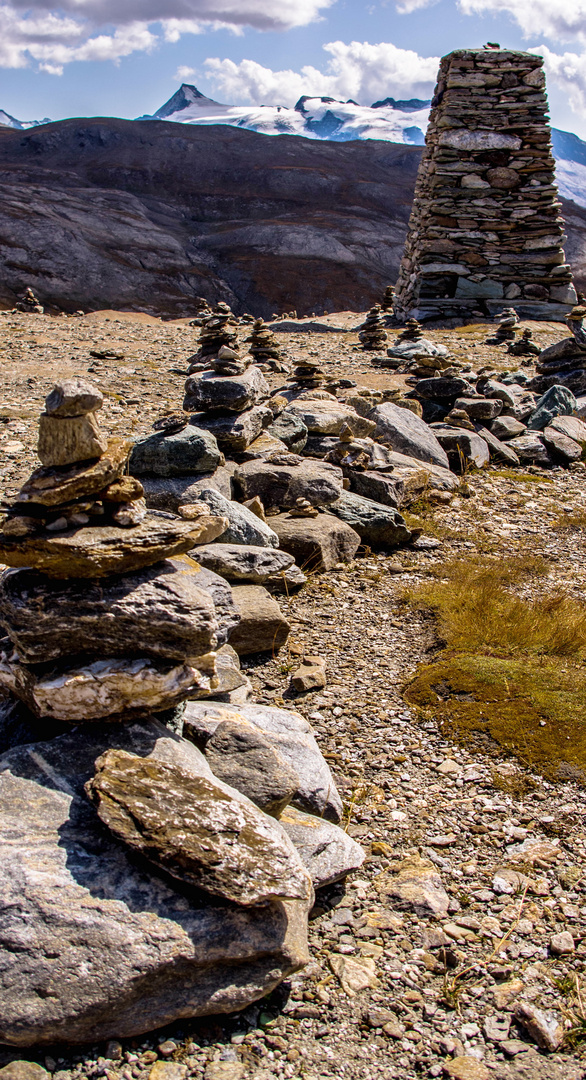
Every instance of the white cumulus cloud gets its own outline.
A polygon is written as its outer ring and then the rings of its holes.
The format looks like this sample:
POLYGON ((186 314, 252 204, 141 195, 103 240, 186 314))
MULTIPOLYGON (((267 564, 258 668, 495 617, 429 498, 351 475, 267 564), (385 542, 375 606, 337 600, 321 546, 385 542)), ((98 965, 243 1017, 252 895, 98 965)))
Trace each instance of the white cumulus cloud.
POLYGON ((542 35, 556 41, 577 41, 586 42, 586 0, 458 0, 459 9, 466 15, 500 15, 507 14, 516 21, 526 36, 542 35))
POLYGON ((362 42, 344 43, 336 40, 323 46, 330 57, 323 72, 307 64, 298 71, 287 69, 275 71, 248 59, 237 63, 228 59, 210 58, 205 63, 207 73, 217 92, 229 101, 241 103, 293 105, 301 94, 356 100, 360 104, 369 104, 390 95, 404 97, 429 97, 433 91, 438 65, 438 57, 421 57, 415 51, 402 49, 388 42, 373 44, 362 42))
POLYGON ((185 65, 180 65, 175 72, 174 79, 183 82, 197 74, 196 69, 185 65))
POLYGON ((228 28, 239 34, 247 26, 262 31, 283 31, 305 25, 316 19, 335 0, 279 0, 278 5, 271 0, 123 0, 59 0, 58 8, 48 0, 0 0, 0 67, 13 68, 25 67, 36 61, 40 68, 59 75, 67 62, 88 60, 117 60, 136 51, 149 51, 162 40, 173 42, 185 34, 200 33, 206 29, 228 28))

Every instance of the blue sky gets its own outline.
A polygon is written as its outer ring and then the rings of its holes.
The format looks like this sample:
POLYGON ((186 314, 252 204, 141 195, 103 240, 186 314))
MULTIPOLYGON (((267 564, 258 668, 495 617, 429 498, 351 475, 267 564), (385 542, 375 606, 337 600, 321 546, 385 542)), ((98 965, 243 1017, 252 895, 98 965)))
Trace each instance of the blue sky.
POLYGON ((351 0, 123 0, 64 0, 63 6, 53 8, 49 0, 0 0, 0 108, 22 120, 87 115, 135 116, 158 109, 183 80, 196 84, 204 93, 228 104, 293 104, 301 92, 354 98, 364 105, 383 97, 429 96, 439 56, 455 48, 495 41, 510 47, 535 49, 545 53, 553 124, 586 138, 586 0, 433 0, 387 0, 361 3, 351 0))

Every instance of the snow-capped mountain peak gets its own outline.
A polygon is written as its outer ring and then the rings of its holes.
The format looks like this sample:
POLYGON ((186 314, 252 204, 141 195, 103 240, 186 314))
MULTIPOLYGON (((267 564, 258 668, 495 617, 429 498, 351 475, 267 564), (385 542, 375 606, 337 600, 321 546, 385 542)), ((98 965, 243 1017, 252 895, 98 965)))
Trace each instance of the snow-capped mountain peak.
POLYGON ((8 127, 21 130, 42 125, 51 122, 50 118, 45 118, 39 121, 20 121, 3 110, 0 110, 0 126, 8 127))

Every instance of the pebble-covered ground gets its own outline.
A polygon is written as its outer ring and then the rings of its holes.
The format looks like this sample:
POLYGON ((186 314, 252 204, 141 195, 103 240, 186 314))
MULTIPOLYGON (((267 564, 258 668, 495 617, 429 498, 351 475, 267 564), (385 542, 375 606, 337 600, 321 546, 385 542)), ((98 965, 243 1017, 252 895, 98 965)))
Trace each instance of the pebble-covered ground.
MULTIPOLYGON (((343 886, 334 886, 318 899, 310 927, 312 962, 268 999, 238 1015, 188 1023, 140 1039, 74 1050, 56 1046, 47 1056, 0 1050, 0 1065, 19 1057, 40 1062, 60 1080, 104 1076, 111 1080, 147 1080, 156 1060, 177 1064, 157 1080, 268 1080, 275 1077, 309 1080, 403 1080, 445 1076, 461 1080, 572 1080, 586 1076, 581 1040, 586 1040, 586 929, 586 790, 574 783, 551 784, 482 744, 457 745, 445 738, 432 719, 421 720, 406 707, 400 689, 419 663, 431 660, 438 646, 433 620, 402 603, 405 588, 426 580, 432 566, 452 555, 518 553, 546 556, 551 565, 549 580, 582 601, 586 582, 585 537, 579 515, 586 510, 586 469, 531 471, 528 475, 489 470, 468 477, 465 490, 427 519, 427 535, 438 540, 387 553, 361 552, 354 563, 311 578, 299 595, 279 600, 293 627, 289 643, 276 657, 253 658, 245 663, 259 703, 293 704, 311 721, 344 796, 348 830, 368 852, 363 868, 343 886), (396 871, 406 859, 427 861, 428 893, 442 884, 450 898, 448 914, 437 919, 420 898, 416 910, 402 910, 392 896, 396 871), (288 689, 290 673, 304 650, 327 658, 327 689, 298 698, 288 689), (512 1004, 519 996, 528 1008, 525 1026, 513 1018, 512 1004), (553 1054, 543 1049, 562 1025, 566 1040, 553 1054)), ((195 351, 197 332, 185 321, 174 323, 110 312, 74 319, 0 313, 0 491, 9 499, 35 464, 36 422, 45 395, 58 375, 89 373, 108 397, 100 419, 110 433, 144 433, 160 413, 180 407, 187 358, 195 351)), ((400 386, 403 378, 373 367, 352 333, 307 333, 281 334, 289 358, 315 356, 329 375, 349 377, 366 386, 400 386)), ((475 367, 507 367, 502 349, 484 344, 490 326, 428 331, 475 367)), ((563 325, 534 324, 534 338, 543 346, 564 336, 563 325)), ((345 314, 326 321, 355 327, 361 317, 345 314)))

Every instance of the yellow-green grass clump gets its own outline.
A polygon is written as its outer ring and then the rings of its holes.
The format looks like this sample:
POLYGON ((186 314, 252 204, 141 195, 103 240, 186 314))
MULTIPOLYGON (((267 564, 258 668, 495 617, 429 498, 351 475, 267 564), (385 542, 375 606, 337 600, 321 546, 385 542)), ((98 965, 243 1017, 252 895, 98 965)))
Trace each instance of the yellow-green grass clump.
POLYGON ((434 579, 405 593, 404 600, 417 607, 435 613, 443 650, 433 663, 420 667, 404 689, 404 698, 428 716, 436 718, 445 734, 468 743, 475 739, 488 747, 513 754, 524 764, 552 778, 572 777, 586 783, 586 607, 563 592, 544 592, 541 580, 548 572, 547 562, 537 558, 522 556, 506 559, 456 559, 437 566, 434 579), (532 595, 541 586, 538 597, 532 595))

